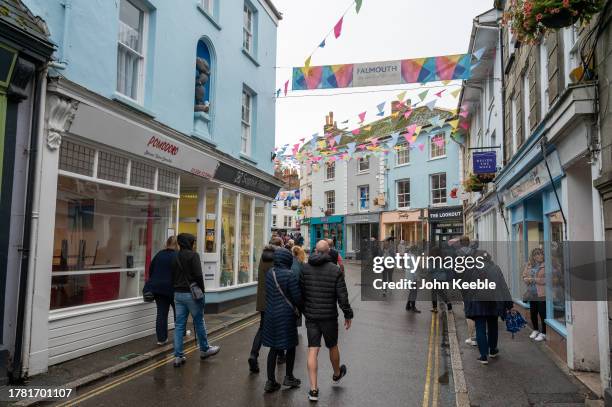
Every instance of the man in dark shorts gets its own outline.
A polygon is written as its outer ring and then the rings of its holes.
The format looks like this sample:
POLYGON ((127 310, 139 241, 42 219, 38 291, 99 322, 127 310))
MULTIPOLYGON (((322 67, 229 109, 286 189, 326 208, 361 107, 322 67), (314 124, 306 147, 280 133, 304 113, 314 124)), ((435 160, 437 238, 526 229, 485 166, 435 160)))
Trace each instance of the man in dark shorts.
POLYGON ((323 239, 316 243, 316 251, 310 257, 304 268, 300 279, 303 295, 308 343, 308 359, 307 364, 310 382, 310 390, 308 395, 309 401, 318 401, 319 392, 317 384, 318 355, 321 345, 321 338, 323 338, 328 349, 334 373, 332 378, 334 383, 338 383, 347 373, 346 365, 340 365, 340 356, 338 346, 338 305, 344 313, 344 327, 349 330, 353 316, 353 311, 350 306, 344 274, 337 265, 333 263, 329 254, 330 248, 328 243, 323 239))

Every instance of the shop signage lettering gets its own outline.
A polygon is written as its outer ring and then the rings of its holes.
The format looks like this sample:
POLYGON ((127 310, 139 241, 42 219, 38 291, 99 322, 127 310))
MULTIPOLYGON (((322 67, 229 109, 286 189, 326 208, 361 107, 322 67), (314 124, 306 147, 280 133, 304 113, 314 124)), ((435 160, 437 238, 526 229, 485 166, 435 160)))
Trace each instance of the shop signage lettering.
POLYGON ((216 170, 214 177, 219 180, 225 182, 253 191, 272 198, 276 197, 280 188, 280 187, 248 173, 223 163, 220 163, 216 170))
POLYGON ((463 214, 463 210, 459 207, 460 208, 454 207, 456 208, 434 209, 429 209, 429 220, 433 221, 453 219, 462 219, 463 214))
POLYGON ((473 170, 474 174, 491 174, 496 172, 496 152, 486 151, 488 152, 473 152, 473 170))
MULTIPOLYGON (((535 167, 530 170, 512 186, 503 193, 504 201, 506 205, 540 189, 550 182, 550 178, 547 171, 545 162, 541 161, 535 167)), ((558 153, 555 151, 549 155, 547 159, 551 173, 553 179, 563 174, 558 153)))
POLYGON ((166 141, 161 140, 154 136, 152 136, 149 141, 147 145, 148 147, 152 147, 164 152, 166 152, 174 156, 178 153, 179 147, 173 144, 166 141))

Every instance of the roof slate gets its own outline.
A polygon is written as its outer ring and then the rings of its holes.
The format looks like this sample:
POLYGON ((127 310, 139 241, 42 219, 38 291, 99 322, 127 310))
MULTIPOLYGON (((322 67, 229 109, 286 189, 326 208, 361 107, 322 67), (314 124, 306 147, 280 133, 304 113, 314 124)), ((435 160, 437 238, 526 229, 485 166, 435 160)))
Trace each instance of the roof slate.
POLYGON ((23 31, 30 35, 35 37, 42 41, 48 41, 49 34, 46 25, 42 19, 33 15, 29 9, 19 0, 0 0, 0 22, 4 22, 14 27, 15 29, 23 31))

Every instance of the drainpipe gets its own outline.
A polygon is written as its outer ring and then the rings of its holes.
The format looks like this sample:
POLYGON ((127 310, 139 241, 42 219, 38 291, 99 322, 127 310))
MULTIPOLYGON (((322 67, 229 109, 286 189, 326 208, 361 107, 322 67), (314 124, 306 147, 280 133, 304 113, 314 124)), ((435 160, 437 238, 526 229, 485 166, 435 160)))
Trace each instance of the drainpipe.
POLYGON ((40 175, 42 163, 44 120, 46 101, 47 67, 40 71, 36 81, 33 115, 33 124, 30 139, 29 158, 27 179, 26 202, 24 225, 24 232, 21 244, 22 253, 20 271, 20 279, 18 289, 18 298, 15 346, 11 375, 11 381, 21 381, 23 374, 23 367, 28 366, 31 331, 30 332, 32 305, 26 302, 28 291, 32 290, 36 261, 36 251, 32 252, 32 247, 35 247, 38 234, 39 213, 40 175))
POLYGON ((63 0, 62 4, 64 8, 63 34, 62 37, 62 50, 61 55, 60 62, 65 65, 69 63, 69 53, 68 38, 69 38, 72 7, 72 0, 63 0))

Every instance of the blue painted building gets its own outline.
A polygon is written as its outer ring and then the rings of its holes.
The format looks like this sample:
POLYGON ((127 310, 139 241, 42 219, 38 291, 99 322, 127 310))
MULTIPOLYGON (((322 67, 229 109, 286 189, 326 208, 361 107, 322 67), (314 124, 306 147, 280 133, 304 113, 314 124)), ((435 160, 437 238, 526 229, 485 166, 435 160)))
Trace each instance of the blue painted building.
MULTIPOLYGON (((388 200, 387 211, 381 215, 381 235, 383 239, 392 236, 399 240, 415 243, 425 240, 447 240, 462 233, 462 214, 457 194, 460 189, 460 143, 450 136, 452 125, 445 123, 440 127, 425 126, 412 143, 402 142, 387 157, 386 187, 388 200)), ((438 111, 446 113, 450 119, 450 112, 438 111)))
POLYGON ((201 0, 181 1, 147 0, 85 1, 70 0, 25 0, 33 13, 43 19, 57 48, 46 78, 45 123, 39 130, 41 157, 36 168, 34 210, 39 214, 33 226, 32 252, 36 254, 29 267, 28 304, 32 304, 25 328, 24 376, 44 372, 49 365, 154 333, 155 307, 142 301, 142 292, 156 252, 164 248, 169 237, 183 232, 195 235, 206 287, 207 312, 216 312, 252 299, 256 292, 258 259, 270 230, 270 205, 282 183, 272 175, 271 151, 274 147, 276 31, 281 15, 270 0, 201 0))

